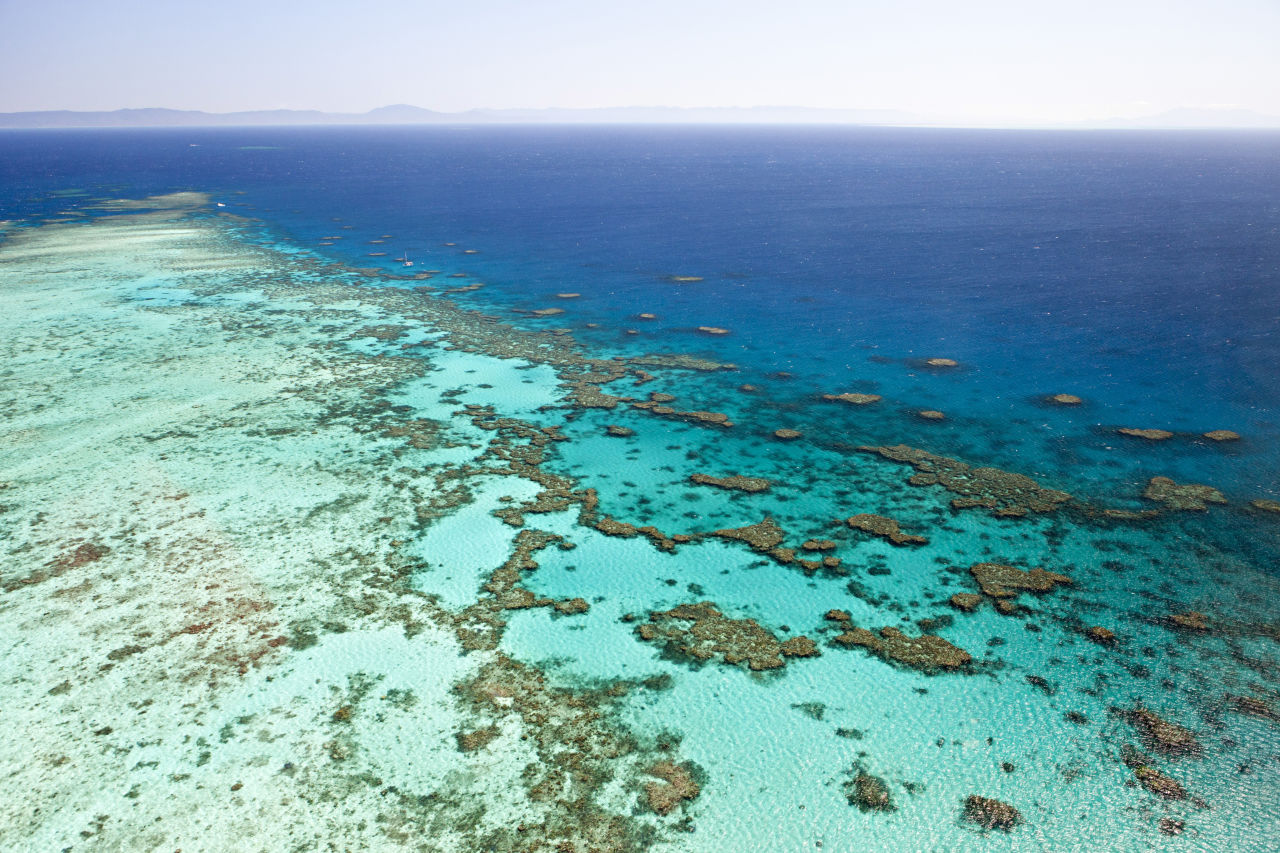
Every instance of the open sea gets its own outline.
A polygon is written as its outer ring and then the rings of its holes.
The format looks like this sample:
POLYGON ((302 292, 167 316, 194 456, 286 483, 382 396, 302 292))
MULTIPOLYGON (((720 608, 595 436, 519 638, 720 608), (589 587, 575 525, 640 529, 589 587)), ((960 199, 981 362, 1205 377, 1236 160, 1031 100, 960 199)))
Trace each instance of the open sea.
POLYGON ((21 796, 0 807, 0 846, 7 850, 121 850, 1272 851, 1280 834, 1280 135, 1270 132, 1063 132, 804 127, 456 127, 3 131, 0 140, 0 694, 10 735, 0 747, 0 777, 21 796))

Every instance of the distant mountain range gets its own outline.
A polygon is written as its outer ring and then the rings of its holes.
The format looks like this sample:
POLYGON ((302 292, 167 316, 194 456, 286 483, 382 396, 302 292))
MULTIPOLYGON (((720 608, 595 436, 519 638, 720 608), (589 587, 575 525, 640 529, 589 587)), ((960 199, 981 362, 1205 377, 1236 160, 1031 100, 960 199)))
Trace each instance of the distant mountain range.
MULTIPOLYGON (((919 127, 1018 126, 1016 121, 975 122, 927 116, 896 110, 821 109, 798 107, 734 107, 702 108, 634 107, 571 109, 479 109, 449 114, 404 104, 381 107, 364 113, 334 113, 311 110, 277 110, 222 113, 157 108, 104 111, 47 111, 0 113, 0 128, 276 126, 319 125, 476 124, 830 124, 919 127)), ((1060 128, 1279 128, 1280 118, 1241 109, 1225 110, 1178 109, 1147 117, 1056 124, 1060 128)))

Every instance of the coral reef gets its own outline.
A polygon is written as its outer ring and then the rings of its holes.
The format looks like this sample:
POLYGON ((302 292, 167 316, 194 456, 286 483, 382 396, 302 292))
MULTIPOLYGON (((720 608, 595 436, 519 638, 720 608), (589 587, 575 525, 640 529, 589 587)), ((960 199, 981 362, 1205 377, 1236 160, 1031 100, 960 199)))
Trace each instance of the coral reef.
POLYGON ((764 492, 770 489, 771 483, 768 479, 735 475, 723 477, 715 477, 700 473, 696 473, 689 476, 691 481, 698 484, 712 486, 727 490, 734 490, 752 493, 764 492))
POLYGON ((927 673, 962 669, 973 660, 967 652, 936 635, 924 634, 918 637, 909 637, 893 626, 881 627, 877 633, 852 625, 848 618, 835 620, 834 616, 848 616, 842 611, 831 610, 824 618, 836 622, 843 631, 831 641, 844 648, 864 647, 888 662, 896 663, 927 673))
POLYGON ((1171 614, 1166 618, 1167 623, 1172 627, 1180 629, 1201 632, 1208 631, 1210 627, 1207 621, 1206 615, 1198 611, 1186 611, 1181 613, 1171 614))
POLYGON ((1192 756, 1200 754, 1202 748, 1192 731, 1175 723, 1166 720, 1151 710, 1141 706, 1129 710, 1113 709, 1119 715, 1137 731, 1144 744, 1148 748, 1167 756, 1192 756))
MULTIPOLYGON (((652 399, 650 401, 632 402, 633 408, 649 412, 656 415, 697 423, 726 427, 731 427, 735 425, 724 413, 709 411, 681 411, 652 399)), ((670 395, 660 395, 665 397, 670 395)))
POLYGON ((1140 438, 1151 441, 1163 441, 1172 437, 1173 433, 1169 431, 1160 429, 1118 428, 1116 432, 1122 435, 1140 438))
POLYGON ((1168 477, 1159 476, 1151 478, 1142 496, 1149 500, 1164 504, 1169 510, 1196 511, 1205 511, 1208 503, 1224 504, 1228 502, 1219 490, 1209 486, 1193 484, 1180 485, 1168 477))
POLYGON ((843 787, 849 803, 856 806, 863 811, 878 811, 891 812, 897 809, 892 802, 889 790, 883 779, 868 773, 856 767, 853 776, 843 787))
POLYGON ((965 820, 977 824, 985 829, 997 829, 1008 831, 1021 822, 1021 816, 1018 810, 1013 806, 993 798, 988 798, 977 795, 970 795, 965 799, 963 816, 965 820))
POLYGON ((663 781, 657 782, 650 782, 645 785, 646 800, 650 808, 657 814, 665 816, 676 809, 681 803, 695 799, 700 795, 700 788, 688 767, 668 761, 660 761, 645 771, 648 775, 656 777, 663 781))
POLYGON ((823 394, 822 399, 828 401, 835 401, 847 403, 854 405, 865 405, 877 402, 882 399, 881 395, 848 392, 839 394, 823 394))
POLYGON ((784 541, 785 534, 772 517, 767 517, 757 524, 736 528, 721 529, 711 532, 713 536, 747 542, 754 550, 767 552, 776 548, 784 541))
POLYGON ((1085 631, 1085 636, 1091 641, 1103 646, 1114 646, 1117 642, 1117 637, 1115 633, 1109 629, 1101 626, 1092 626, 1085 631))
POLYGON ((925 545, 929 543, 925 537, 901 532, 899 522, 891 518, 873 514, 858 514, 847 519, 846 523, 850 528, 863 531, 884 539, 897 546, 916 545, 925 545))
POLYGON ((952 607, 965 612, 973 612, 978 608, 983 600, 983 596, 975 593, 955 593, 947 601, 952 607))
POLYGON ((1266 701, 1255 696, 1229 695, 1224 698, 1231 709, 1239 713, 1280 723, 1280 712, 1266 701))
POLYGON ((998 516, 1022 516, 1030 512, 1051 513, 1072 498, 1068 493, 1042 487, 1030 477, 990 467, 973 467, 965 463, 904 445, 890 446, 860 446, 859 451, 876 454, 893 461, 909 464, 918 472, 907 481, 914 486, 938 485, 959 496, 952 500, 952 507, 959 509, 978 507, 988 509, 998 516))
POLYGON ((1165 799, 1176 800, 1186 799, 1187 793, 1181 784, 1152 765, 1151 759, 1126 743, 1122 748, 1121 760, 1130 769, 1143 788, 1165 799))
POLYGON ((970 572, 978 584, 983 594, 991 598, 999 611, 1007 614, 1015 611, 1016 607, 1013 599, 1022 591, 1045 593, 1053 590, 1056 585, 1074 583, 1069 576, 1047 571, 1042 568, 1023 570, 1008 565, 995 563, 978 563, 970 567, 970 572))
POLYGON ((784 657, 809 657, 817 654, 816 645, 806 637, 792 638, 783 643, 752 619, 733 619, 726 616, 709 601, 693 604, 683 604, 669 610, 649 613, 650 623, 637 627, 637 634, 642 640, 663 643, 668 651, 698 662, 710 660, 719 656, 725 664, 736 665, 744 663, 753 671, 776 669, 785 666, 784 657))

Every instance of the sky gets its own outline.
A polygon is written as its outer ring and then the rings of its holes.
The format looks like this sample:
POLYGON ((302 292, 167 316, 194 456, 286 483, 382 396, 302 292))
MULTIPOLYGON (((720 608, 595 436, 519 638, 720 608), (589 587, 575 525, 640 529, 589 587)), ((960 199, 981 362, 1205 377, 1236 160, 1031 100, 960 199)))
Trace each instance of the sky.
POLYGON ((215 0, 0 0, 0 112, 164 107, 222 112, 280 108, 356 112, 398 102, 449 112, 480 108, 647 106, 785 106, 899 110, 981 123, 1037 124, 1147 115, 1175 108, 1244 109, 1280 116, 1280 0, 787 0, 452 0, 215 0))

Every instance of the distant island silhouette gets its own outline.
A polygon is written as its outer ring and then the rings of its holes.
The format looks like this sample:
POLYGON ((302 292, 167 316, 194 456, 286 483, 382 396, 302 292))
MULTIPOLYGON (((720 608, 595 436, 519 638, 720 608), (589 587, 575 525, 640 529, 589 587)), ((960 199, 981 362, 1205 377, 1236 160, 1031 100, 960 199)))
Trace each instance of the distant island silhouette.
POLYGON ((459 112, 442 112, 399 103, 359 113, 347 113, 285 109, 220 113, 162 108, 123 109, 111 111, 82 111, 58 110, 0 113, 0 128, 153 127, 466 124, 808 124, 922 127, 1024 127, 1078 129, 1280 129, 1280 118, 1242 109, 1177 109, 1145 117, 1109 119, 1087 122, 1028 124, 1024 122, 974 121, 924 115, 898 110, 831 109, 777 106, 745 107, 633 107, 517 109, 476 109, 459 112))

